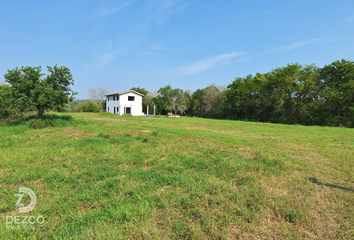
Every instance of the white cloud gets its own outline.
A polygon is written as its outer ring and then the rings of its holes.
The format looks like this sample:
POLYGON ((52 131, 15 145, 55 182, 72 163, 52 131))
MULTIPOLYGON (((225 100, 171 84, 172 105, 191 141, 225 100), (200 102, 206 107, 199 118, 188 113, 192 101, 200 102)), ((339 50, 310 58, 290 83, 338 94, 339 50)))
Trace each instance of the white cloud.
POLYGON ((149 6, 151 12, 152 10, 152 14, 149 16, 148 21, 150 21, 154 19, 158 25, 162 25, 166 23, 171 16, 177 13, 181 12, 186 8, 189 3, 187 3, 179 5, 177 4, 178 0, 151 0, 149 6))
POLYGON ((106 42, 108 43, 102 45, 96 49, 94 51, 91 59, 83 66, 84 70, 84 72, 88 73, 94 71, 98 71, 103 69, 120 55, 124 52, 123 49, 118 50, 118 49, 112 47, 112 42, 106 42))
POLYGON ((227 64, 234 58, 238 56, 244 55, 244 53, 238 53, 234 52, 234 53, 223 54, 211 57, 206 58, 193 63, 189 66, 188 66, 182 71, 182 75, 188 75, 193 74, 204 71, 208 69, 209 69, 227 64))
POLYGON ((333 25, 337 25, 349 23, 354 22, 354 16, 352 16, 344 20, 333 24, 333 25))
POLYGON ((114 51, 112 52, 108 52, 98 56, 97 59, 91 66, 94 70, 100 70, 102 69, 117 58, 119 54, 119 51, 114 51))
POLYGON ((304 41, 295 42, 285 46, 281 47, 275 49, 275 51, 279 52, 283 52, 291 50, 307 45, 317 42, 320 40, 324 39, 322 38, 315 38, 317 39, 312 39, 304 41))
POLYGON ((289 51, 297 48, 301 47, 318 42, 322 40, 328 39, 326 38, 328 37, 324 37, 322 38, 317 38, 304 41, 300 41, 289 44, 281 47, 275 48, 271 50, 265 52, 259 55, 264 55, 277 53, 289 51))
POLYGON ((117 13, 127 7, 135 2, 137 0, 132 0, 134 1, 130 1, 118 7, 114 8, 104 9, 100 11, 95 13, 88 17, 89 19, 99 17, 105 16, 117 13))

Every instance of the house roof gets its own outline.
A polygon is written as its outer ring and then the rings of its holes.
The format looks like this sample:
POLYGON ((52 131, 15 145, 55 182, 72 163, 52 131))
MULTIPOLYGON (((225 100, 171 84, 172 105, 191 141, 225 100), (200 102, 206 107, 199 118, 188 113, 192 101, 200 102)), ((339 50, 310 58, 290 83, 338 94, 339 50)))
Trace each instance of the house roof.
POLYGON ((104 96, 118 95, 122 95, 130 92, 133 93, 134 93, 143 97, 145 95, 143 94, 142 94, 133 90, 129 90, 127 91, 119 92, 115 93, 107 94, 104 96))

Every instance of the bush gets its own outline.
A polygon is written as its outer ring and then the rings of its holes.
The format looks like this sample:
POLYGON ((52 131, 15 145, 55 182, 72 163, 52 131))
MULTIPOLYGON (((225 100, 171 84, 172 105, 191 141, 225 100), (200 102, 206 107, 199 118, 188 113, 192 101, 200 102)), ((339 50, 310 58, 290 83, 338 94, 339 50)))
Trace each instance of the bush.
POLYGON ((68 104, 61 108, 59 112, 93 112, 97 113, 101 112, 101 104, 97 102, 95 102, 91 100, 78 100, 79 102, 72 102, 68 104), (84 102, 80 102, 82 101, 84 101, 84 102))
POLYGON ((43 116, 43 118, 39 118, 38 116, 32 116, 20 119, 14 122, 8 124, 8 125, 13 126, 21 125, 25 125, 33 129, 39 129, 49 127, 59 127, 71 125, 81 124, 85 124, 85 125, 90 122, 79 120, 75 120, 72 116, 68 115, 62 115, 48 114, 43 116))
POLYGON ((100 112, 100 108, 99 108, 98 104, 90 100, 85 101, 84 103, 80 104, 78 108, 78 112, 93 112, 98 113, 100 112))
POLYGON ((109 134, 101 133, 97 136, 100 137, 108 139, 110 138, 110 135, 109 134))

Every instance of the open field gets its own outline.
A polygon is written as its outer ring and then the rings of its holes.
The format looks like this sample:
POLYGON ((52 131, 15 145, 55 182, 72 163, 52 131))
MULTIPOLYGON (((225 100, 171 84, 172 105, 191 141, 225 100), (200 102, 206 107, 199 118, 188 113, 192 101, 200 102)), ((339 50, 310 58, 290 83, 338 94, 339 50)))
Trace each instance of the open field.
MULTIPOLYGON (((72 126, 31 129, 26 126, 0 127, 0 239, 9 238, 61 239, 65 238, 82 239, 94 238, 101 239, 274 239, 354 239, 354 129, 323 127, 313 127, 192 118, 164 118, 122 117, 105 114, 72 114, 75 118, 88 121, 86 125, 77 124, 72 126), (6 215, 43 215, 45 219, 43 230, 6 230, 6 215), (30 213, 20 214, 15 206, 19 187, 29 187, 36 193, 38 201, 34 210, 30 213)), ((30 201, 26 197, 25 204, 30 201)))

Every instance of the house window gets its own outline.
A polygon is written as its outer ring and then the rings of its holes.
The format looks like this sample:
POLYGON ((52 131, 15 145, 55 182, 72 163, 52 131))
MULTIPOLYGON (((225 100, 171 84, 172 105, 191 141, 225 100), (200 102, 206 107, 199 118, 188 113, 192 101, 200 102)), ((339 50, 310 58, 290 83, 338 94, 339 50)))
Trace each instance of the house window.
POLYGON ((116 96, 116 100, 118 101, 119 100, 119 96, 120 95, 116 96))
POLYGON ((135 97, 133 96, 128 96, 128 101, 134 101, 135 97))
POLYGON ((109 106, 108 108, 108 113, 109 111, 109 106))
POLYGON ((113 101, 115 101, 115 96, 113 96, 113 101))

